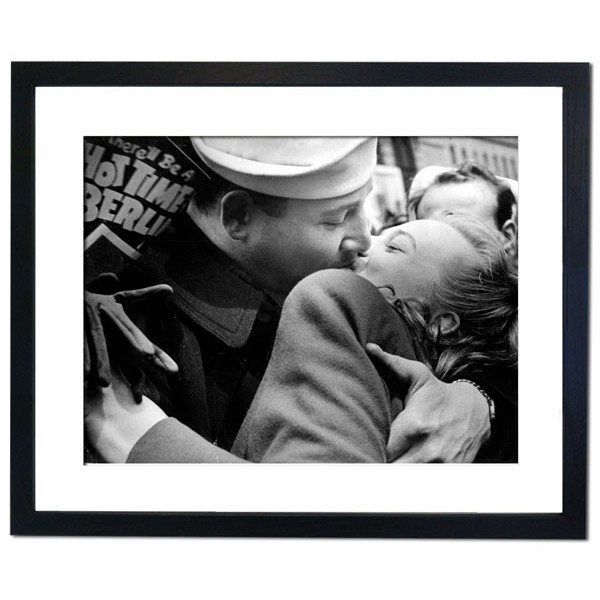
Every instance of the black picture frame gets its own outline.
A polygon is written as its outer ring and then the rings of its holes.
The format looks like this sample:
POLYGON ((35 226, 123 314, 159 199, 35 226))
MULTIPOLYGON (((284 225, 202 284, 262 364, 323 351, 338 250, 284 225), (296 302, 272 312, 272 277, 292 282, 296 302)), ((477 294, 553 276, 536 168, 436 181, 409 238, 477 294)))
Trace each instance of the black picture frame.
POLYGON ((590 65, 583 63, 140 63, 17 62, 12 64, 12 145, 11 370, 11 535, 60 536, 192 536, 215 537, 501 539, 585 539, 587 528, 587 428, 589 276, 590 65), (559 514, 423 514, 259 513, 75 512, 35 510, 35 176, 35 89, 40 86, 441 86, 522 86, 560 86, 563 96, 563 452, 563 511, 559 514))

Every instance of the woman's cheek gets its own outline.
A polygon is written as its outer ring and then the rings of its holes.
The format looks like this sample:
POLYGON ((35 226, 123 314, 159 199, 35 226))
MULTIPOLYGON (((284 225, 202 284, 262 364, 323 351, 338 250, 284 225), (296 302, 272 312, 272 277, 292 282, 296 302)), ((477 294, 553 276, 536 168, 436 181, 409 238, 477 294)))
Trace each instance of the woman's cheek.
POLYGON ((368 280, 375 285, 384 285, 387 283, 382 280, 386 270, 381 268, 381 264, 377 261, 370 260, 369 262, 362 272, 358 273, 363 277, 368 280))

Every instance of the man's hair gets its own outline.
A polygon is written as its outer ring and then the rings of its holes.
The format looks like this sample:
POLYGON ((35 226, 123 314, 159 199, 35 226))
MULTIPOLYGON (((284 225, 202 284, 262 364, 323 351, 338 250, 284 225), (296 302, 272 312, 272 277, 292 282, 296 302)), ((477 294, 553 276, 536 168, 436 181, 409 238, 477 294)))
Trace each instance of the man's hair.
POLYGON ((500 234, 476 218, 463 215, 446 215, 438 219, 450 225, 460 232, 476 251, 475 257, 466 254, 463 263, 450 273, 444 274, 440 283, 433 289, 430 299, 393 300, 393 305, 405 320, 416 340, 419 359, 428 364, 439 379, 446 381, 454 379, 466 370, 477 370, 488 367, 515 367, 518 360, 518 273, 516 263, 506 254, 500 234), (436 322, 431 319, 430 306, 441 306, 456 313, 461 321, 459 326, 454 332, 444 333, 436 322))
POLYGON ((496 226, 500 230, 506 221, 512 218, 513 207, 516 203, 516 199, 508 184, 497 177, 485 166, 472 162, 464 162, 457 169, 453 169, 439 173, 431 184, 410 198, 408 204, 409 210, 413 211, 416 218, 421 200, 426 193, 432 186, 448 183, 462 183, 479 180, 484 181, 493 187, 496 193, 497 206, 495 216, 496 226))
POLYGON ((207 213, 216 207, 219 201, 224 195, 233 190, 243 190, 251 195, 257 207, 266 214, 272 217, 281 217, 285 215, 287 204, 286 199, 272 196, 251 190, 235 184, 225 179, 204 165, 203 170, 207 172, 208 177, 204 177, 201 181, 196 184, 196 193, 192 201, 200 211, 207 213))

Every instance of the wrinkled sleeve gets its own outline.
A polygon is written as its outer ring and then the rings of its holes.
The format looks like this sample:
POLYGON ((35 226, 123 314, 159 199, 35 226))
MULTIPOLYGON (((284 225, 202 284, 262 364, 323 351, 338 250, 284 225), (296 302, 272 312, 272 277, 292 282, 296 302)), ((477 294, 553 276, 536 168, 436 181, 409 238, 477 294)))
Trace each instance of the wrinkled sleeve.
POLYGON ((254 462, 385 462, 391 420, 395 415, 387 389, 364 349, 367 342, 374 342, 390 352, 413 359, 415 355, 404 323, 372 284, 348 271, 326 270, 310 276, 295 287, 285 302, 271 360, 253 403, 233 448, 234 453, 254 462))
POLYGON ((167 418, 158 422, 141 437, 132 449, 127 459, 127 463, 220 463, 237 462, 236 457, 212 444, 191 429, 174 418, 167 418))

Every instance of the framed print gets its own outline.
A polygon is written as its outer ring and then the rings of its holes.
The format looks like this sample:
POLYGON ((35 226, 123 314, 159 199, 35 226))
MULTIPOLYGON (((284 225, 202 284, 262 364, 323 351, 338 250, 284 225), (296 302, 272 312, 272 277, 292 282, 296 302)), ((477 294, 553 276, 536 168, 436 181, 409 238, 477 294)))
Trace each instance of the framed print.
MULTIPOLYGON (((12 313, 11 532, 16 535, 119 535, 152 536, 579 539, 586 537, 589 152, 589 64, 286 63, 14 63, 12 70, 12 313), (115 247, 134 262, 146 249, 127 233, 155 237, 166 245, 165 227, 185 212, 197 224, 194 177, 207 173, 212 185, 221 179, 270 198, 286 198, 288 209, 295 200, 340 198, 365 188, 364 206, 374 236, 423 219, 426 194, 415 205, 415 187, 421 171, 434 166, 439 170, 429 184, 438 187, 465 162, 476 163, 516 200, 498 227, 510 221, 511 240, 519 270, 514 319, 518 324, 518 383, 513 458, 462 464, 357 464, 359 460, 253 460, 249 463, 191 460, 196 437, 185 438, 188 459, 146 460, 136 464, 122 460, 94 461, 84 454, 84 411, 82 290, 89 291, 90 253, 102 245, 101 263, 115 247), (276 161, 269 146, 272 140, 315 139, 346 145, 334 163, 303 164, 302 192, 290 187, 291 174, 276 161), (359 154, 366 143, 347 141, 371 139, 377 158, 373 177, 363 182, 359 154), (254 152, 258 146, 270 170, 267 178, 254 152), (339 179, 341 192, 326 194, 323 189, 339 179), (250 156, 239 150, 250 139, 256 139, 250 156)), ((214 354, 202 354, 205 370, 213 366, 227 382, 241 372, 256 355, 240 358, 233 373, 225 372, 229 355, 220 345, 214 354)), ((242 342, 232 333, 227 342, 238 353, 258 326, 265 300, 244 289, 252 303, 252 320, 242 342)), ((237 270, 227 267, 227 278, 205 287, 230 303, 238 292, 231 282, 237 270)), ((304 270, 309 253, 292 263, 285 236, 278 240, 278 255, 304 270)), ((483 391, 498 424, 504 423, 498 394, 483 391)), ((183 271, 191 246, 173 238, 183 252, 175 270, 183 271)), ((174 278, 175 296, 191 305, 186 274, 182 292, 174 278)), ((217 456, 233 447, 204 434, 217 456)), ((196 355, 193 339, 181 354, 179 364, 196 355)), ((335 226, 319 222, 319 244, 335 226)), ((221 315, 212 303, 209 314, 213 328, 221 315)), ((225 386, 209 388, 210 404, 225 386)), ((273 266, 262 261, 265 279, 273 266)), ((300 348, 301 334, 289 348, 300 348)), ((244 281, 251 268, 244 262, 244 281)), ((221 207, 221 223, 229 213, 221 207)), ((229 198, 242 198, 228 189, 229 198)))

